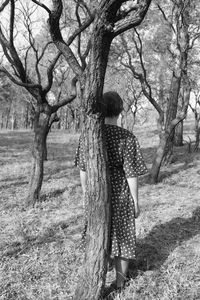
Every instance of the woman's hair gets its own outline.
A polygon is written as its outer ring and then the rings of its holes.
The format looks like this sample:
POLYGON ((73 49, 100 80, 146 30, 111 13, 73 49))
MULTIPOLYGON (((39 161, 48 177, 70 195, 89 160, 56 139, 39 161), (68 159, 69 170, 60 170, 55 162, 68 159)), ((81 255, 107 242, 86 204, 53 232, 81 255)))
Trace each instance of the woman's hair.
POLYGON ((102 99, 100 103, 100 110, 104 117, 113 117, 117 116, 122 112, 123 108, 123 102, 121 98, 117 92, 113 91, 109 91, 109 92, 104 93, 102 99))

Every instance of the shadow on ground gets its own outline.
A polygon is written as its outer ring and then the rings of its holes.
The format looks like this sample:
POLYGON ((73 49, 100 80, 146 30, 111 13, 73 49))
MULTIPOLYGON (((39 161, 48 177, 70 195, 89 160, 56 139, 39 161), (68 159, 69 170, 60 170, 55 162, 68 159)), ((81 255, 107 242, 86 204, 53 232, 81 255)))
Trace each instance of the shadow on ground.
MULTIPOLYGON (((175 218, 170 221, 166 223, 155 226, 144 239, 138 240, 137 253, 137 269, 144 271, 160 268, 167 259, 170 254, 180 245, 184 242, 192 238, 200 233, 200 207, 197 207, 193 212, 192 217, 188 218, 175 218)), ((136 263, 132 262, 131 268, 134 269, 136 263)))

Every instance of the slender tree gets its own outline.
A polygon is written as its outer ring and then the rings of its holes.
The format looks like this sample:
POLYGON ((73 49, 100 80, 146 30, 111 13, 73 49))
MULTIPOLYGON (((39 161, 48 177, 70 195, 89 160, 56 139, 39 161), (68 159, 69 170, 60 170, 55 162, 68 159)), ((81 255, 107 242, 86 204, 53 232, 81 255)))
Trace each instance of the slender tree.
POLYGON ((21 2, 20 3, 13 0, 3 2, 0 8, 0 12, 2 15, 0 23, 0 42, 4 55, 7 60, 7 68, 1 66, 0 71, 7 75, 9 79, 16 84, 25 88, 31 96, 26 100, 30 101, 34 111, 34 138, 32 150, 32 161, 27 200, 27 205, 34 205, 39 198, 43 178, 44 160, 46 153, 46 140, 54 115, 59 108, 72 101, 76 96, 76 79, 74 78, 71 83, 71 92, 68 97, 59 102, 52 105, 49 103, 47 95, 51 89, 53 82, 53 71, 61 55, 61 51, 57 51, 56 52, 49 63, 48 58, 47 51, 51 44, 48 40, 41 49, 40 45, 37 42, 34 33, 33 22, 31 18, 35 11, 34 7, 30 7, 21 2), (24 54, 22 57, 19 46, 16 46, 20 31, 22 26, 17 15, 17 8, 20 8, 20 16, 23 20, 26 30, 25 34, 27 46, 24 54), (5 24, 2 23, 5 18, 3 13, 6 8, 9 16, 8 28, 5 28, 5 24), (42 70, 42 63, 45 59, 48 67, 42 70), (32 59, 34 59, 34 65, 32 65, 32 59))
POLYGON ((190 103, 189 105, 191 109, 193 114, 194 114, 195 124, 195 143, 194 150, 195 152, 199 151, 200 137, 200 89, 199 85, 195 83, 194 85, 193 83, 193 89, 194 99, 193 104, 190 103))
POLYGON ((191 1, 177 1, 172 2, 165 12, 159 4, 156 5, 165 21, 165 27, 159 27, 159 33, 157 41, 154 40, 154 49, 156 52, 154 63, 154 70, 156 65, 160 66, 156 70, 156 75, 151 64, 146 58, 144 54, 144 49, 140 31, 143 32, 143 29, 137 30, 135 28, 135 33, 127 37, 132 41, 139 59, 139 68, 135 60, 135 52, 132 54, 126 38, 122 36, 124 51, 126 55, 125 60, 122 54, 121 63, 131 71, 135 79, 139 80, 143 94, 150 102, 158 113, 159 116, 158 121, 159 136, 160 140, 153 162, 151 170, 151 180, 154 184, 158 181, 158 177, 161 165, 165 161, 169 161, 172 153, 174 138, 174 131, 176 126, 186 117, 190 93, 190 83, 188 75, 188 55, 193 45, 194 40, 189 33, 190 20, 189 16, 191 12, 191 1), (167 77, 171 80, 167 92, 164 82, 167 77), (165 57, 168 51, 170 65, 166 66, 165 57), (182 100, 182 106, 178 112, 178 102, 180 97, 182 100), (165 40, 163 39, 166 27, 168 32, 165 40), (165 79, 163 72, 169 68, 165 75, 165 79), (162 41, 160 44, 161 32, 162 30, 162 41), (153 72, 154 80, 150 77, 153 72), (182 99, 180 96, 180 89, 182 92, 182 99), (155 76, 158 78, 156 83, 155 76), (172 12, 169 11, 170 6, 172 12), (167 102, 166 99, 166 93, 167 95, 167 102))

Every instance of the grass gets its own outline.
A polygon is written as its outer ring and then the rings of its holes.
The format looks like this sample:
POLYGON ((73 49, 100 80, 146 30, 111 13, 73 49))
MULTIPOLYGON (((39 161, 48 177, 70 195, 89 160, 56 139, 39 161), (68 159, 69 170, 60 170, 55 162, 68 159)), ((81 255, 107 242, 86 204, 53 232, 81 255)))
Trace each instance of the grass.
MULTIPOLYGON (((45 170, 44 183, 42 189, 42 201, 33 208, 24 210, 24 203, 27 190, 30 162, 30 151, 32 136, 28 131, 6 132, 0 132, 0 163, 1 167, 0 178, 0 300, 66 300, 72 298, 78 278, 78 272, 82 259, 78 249, 83 221, 82 194, 79 179, 78 170, 73 167, 73 158, 78 136, 61 132, 51 132, 48 138, 48 160, 45 164, 45 170)), ((162 169, 161 176, 162 181, 156 185, 149 185, 145 177, 140 179, 140 189, 141 215, 136 221, 137 231, 137 269, 133 263, 131 271, 132 277, 129 285, 121 295, 113 295, 114 300, 189 300, 200 299, 200 201, 199 195, 200 169, 200 155, 192 153, 188 155, 186 147, 176 148, 173 164, 162 169)), ((150 167, 157 140, 155 131, 147 132, 146 128, 138 128, 136 130, 148 167, 150 167)), ((185 131, 186 136, 191 134, 191 127, 188 122, 185 131)), ((109 273, 108 282, 113 279, 115 273, 109 273)))

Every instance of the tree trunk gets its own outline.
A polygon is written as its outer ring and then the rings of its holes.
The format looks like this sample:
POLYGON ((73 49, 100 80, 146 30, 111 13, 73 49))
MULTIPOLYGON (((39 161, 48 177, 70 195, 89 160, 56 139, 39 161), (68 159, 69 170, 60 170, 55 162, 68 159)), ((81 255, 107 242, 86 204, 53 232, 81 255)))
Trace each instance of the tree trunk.
POLYGON ((159 146, 157 148, 154 158, 152 166, 150 173, 150 182, 153 184, 157 183, 159 178, 159 174, 163 159, 164 156, 167 139, 167 138, 164 131, 162 132, 161 132, 159 136, 160 138, 159 146))
POLYGON ((179 122, 175 128, 174 141, 174 146, 179 146, 177 147, 183 146, 183 121, 182 121, 180 122, 179 122))
POLYGON ((11 117, 11 129, 12 131, 16 129, 16 115, 15 111, 13 111, 11 117))
POLYGON ((28 129, 28 125, 29 121, 28 123, 29 110, 29 106, 27 102, 24 106, 23 117, 24 115, 24 122, 23 127, 26 129, 28 129))
POLYGON ((98 113, 99 109, 99 102, 102 96, 105 74, 112 37, 106 30, 106 26, 99 26, 98 22, 103 22, 103 14, 102 19, 98 16, 95 23, 94 28, 95 33, 92 37, 91 45, 93 45, 90 54, 90 59, 88 65, 84 87, 83 96, 86 116, 85 123, 85 148, 87 167, 88 189, 89 193, 88 198, 88 225, 86 235, 86 250, 84 264, 80 275, 80 279, 74 296, 74 300, 98 300, 102 299, 106 276, 110 242, 109 226, 110 220, 110 183, 107 163, 107 155, 105 145, 105 139, 103 127, 103 120, 98 113))
POLYGON ((4 125, 3 118, 4 120, 4 115, 2 111, 1 115, 0 128, 3 129, 4 125))
POLYGON ((34 137, 33 147, 32 154, 32 162, 30 179, 27 200, 27 205, 30 206, 30 205, 34 206, 37 201, 39 201, 39 199, 43 178, 44 160, 45 150, 46 140, 48 132, 48 128, 50 116, 43 113, 39 113, 35 118, 34 131, 35 136, 34 137))
POLYGON ((107 268, 107 263, 109 252, 110 226, 110 202, 109 177, 108 168, 105 162, 105 142, 103 132, 103 120, 99 119, 98 115, 90 115, 87 119, 85 126, 86 153, 88 153, 87 162, 88 194, 88 226, 86 236, 86 242, 85 263, 82 268, 79 282, 73 299, 86 300, 102 299, 102 294, 106 276, 107 268))
POLYGON ((6 109, 5 121, 6 119, 5 123, 5 129, 8 129, 9 128, 9 124, 10 112, 10 106, 8 109, 6 109))
POLYGON ((168 100, 168 104, 166 114, 165 131, 167 138, 167 142, 163 159, 167 160, 167 162, 170 158, 173 150, 174 134, 174 126, 172 126, 172 122, 175 118, 176 119, 178 104, 178 100, 180 88, 181 80, 181 70, 178 70, 175 75, 175 72, 173 72, 171 83, 170 91, 170 95, 168 100))
POLYGON ((200 139, 200 130, 199 125, 200 117, 199 117, 197 112, 195 112, 195 142, 194 151, 195 151, 197 152, 199 147, 200 139))
POLYGON ((165 125, 163 124, 164 120, 160 117, 158 120, 158 124, 160 135, 160 140, 159 145, 155 154, 150 174, 151 180, 150 178, 151 183, 157 183, 161 165, 162 165, 163 161, 167 163, 170 161, 172 153, 173 145, 174 131, 174 127, 172 126, 172 122, 176 117, 177 112, 178 96, 180 88, 180 84, 181 78, 176 76, 173 72, 173 74, 171 84, 171 92, 170 96, 168 100, 168 104, 166 114, 166 118, 165 125))

